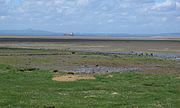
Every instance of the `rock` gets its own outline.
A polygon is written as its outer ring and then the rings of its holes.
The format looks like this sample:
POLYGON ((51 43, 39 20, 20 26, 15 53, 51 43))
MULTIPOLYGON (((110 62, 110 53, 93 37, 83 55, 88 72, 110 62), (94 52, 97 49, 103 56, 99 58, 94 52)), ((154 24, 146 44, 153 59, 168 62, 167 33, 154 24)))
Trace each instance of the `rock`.
POLYGON ((68 72, 67 74, 72 75, 76 74, 73 72, 68 72))
POLYGON ((53 70, 54 73, 58 72, 58 70, 53 70))
POLYGON ((154 56, 152 52, 150 55, 153 56, 154 56))
POLYGON ((72 54, 75 54, 77 52, 72 52, 72 54))

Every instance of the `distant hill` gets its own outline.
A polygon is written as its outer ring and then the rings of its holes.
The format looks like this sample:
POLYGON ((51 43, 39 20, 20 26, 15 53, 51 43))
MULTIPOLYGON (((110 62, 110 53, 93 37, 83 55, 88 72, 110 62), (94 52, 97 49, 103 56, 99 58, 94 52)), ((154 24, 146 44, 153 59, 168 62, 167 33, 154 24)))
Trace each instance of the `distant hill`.
POLYGON ((121 33, 74 33, 75 36, 100 36, 115 37, 157 37, 155 36, 160 37, 158 36, 167 37, 180 37, 180 33, 167 33, 153 34, 135 34, 121 33))
POLYGON ((180 33, 163 33, 159 34, 154 34, 157 36, 179 36, 180 38, 180 33))
POLYGON ((61 34, 61 36, 65 34, 61 33, 56 33, 47 31, 39 30, 27 29, 25 30, 0 30, 0 36, 60 36, 61 34))
POLYGON ((74 33, 75 35, 80 36, 109 36, 112 37, 110 36, 116 37, 129 36, 134 36, 132 34, 122 33, 74 33))
MULTIPOLYGON (((115 37, 154 37, 158 36, 167 37, 180 37, 180 33, 168 33, 152 34, 136 34, 120 33, 73 33, 75 37, 76 36, 100 36, 115 37)), ((63 35, 67 33, 60 33, 47 31, 39 30, 28 29, 24 30, 0 30, 0 36, 65 36, 63 35)))

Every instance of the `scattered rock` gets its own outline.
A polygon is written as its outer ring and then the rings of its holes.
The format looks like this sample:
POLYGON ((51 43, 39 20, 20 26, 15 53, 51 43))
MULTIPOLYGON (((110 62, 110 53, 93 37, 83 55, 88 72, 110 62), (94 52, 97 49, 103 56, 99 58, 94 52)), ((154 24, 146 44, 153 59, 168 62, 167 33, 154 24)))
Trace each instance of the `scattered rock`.
POLYGON ((140 52, 139 56, 143 56, 145 54, 141 53, 140 52))
MULTIPOLYGON (((88 66, 84 67, 86 66, 82 66, 80 67, 75 68, 77 69, 69 70, 70 71, 76 73, 87 73, 85 74, 94 73, 106 73, 117 72, 134 71, 141 70, 138 68, 132 68, 134 67, 130 68, 118 67, 113 67, 99 66, 88 66)), ((66 72, 68 72, 67 70, 66 72)))
POLYGON ((152 53, 149 55, 154 56, 154 54, 152 53))

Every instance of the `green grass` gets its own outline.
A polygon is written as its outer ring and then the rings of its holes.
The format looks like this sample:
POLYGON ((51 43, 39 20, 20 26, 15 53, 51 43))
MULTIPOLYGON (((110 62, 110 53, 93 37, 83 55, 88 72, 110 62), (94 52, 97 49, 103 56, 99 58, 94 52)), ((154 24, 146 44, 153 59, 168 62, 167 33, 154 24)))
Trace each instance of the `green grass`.
POLYGON ((110 74, 114 77, 109 77, 109 74, 100 75, 96 75, 96 80, 84 80, 72 82, 60 82, 52 81, 53 73, 46 71, 37 70, 29 72, 30 71, 21 72, 16 69, 9 68, 9 67, 4 65, 0 65, 0 108, 42 108, 45 106, 54 106, 57 108, 180 108, 180 78, 176 75, 162 75, 135 73, 114 73, 110 74))

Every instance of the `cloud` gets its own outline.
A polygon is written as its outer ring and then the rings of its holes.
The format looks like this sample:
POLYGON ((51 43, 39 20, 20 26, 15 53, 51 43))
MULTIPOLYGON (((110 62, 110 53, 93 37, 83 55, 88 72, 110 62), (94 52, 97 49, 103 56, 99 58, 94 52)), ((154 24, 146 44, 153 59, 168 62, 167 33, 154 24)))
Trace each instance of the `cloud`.
POLYGON ((77 0, 77 3, 75 3, 79 6, 86 5, 89 3, 89 0, 77 0))
MULTIPOLYGON (((70 9, 74 10, 72 9, 77 8, 88 4, 89 1, 87 0, 50 0, 52 1, 46 0, 27 0, 29 1, 24 1, 20 7, 18 8, 23 8, 23 9, 28 11, 29 10, 37 10, 37 12, 40 11, 49 11, 54 10, 52 11, 56 10, 61 9, 61 10, 66 9, 70 9), (44 10, 45 9, 47 10, 44 10)), ((58 11, 54 11, 56 12, 58 11)))
POLYGON ((8 12, 8 4, 7 6, 8 0, 0 0, 0 17, 2 15, 3 16, 7 14, 8 12))
POLYGON ((156 5, 152 7, 152 10, 159 11, 170 11, 176 9, 176 2, 172 0, 166 0, 166 1, 161 3, 157 3, 156 5))
POLYGON ((106 22, 111 23, 115 21, 112 19, 110 19, 106 22))
POLYGON ((45 20, 49 18, 55 18, 55 20, 59 18, 64 18, 65 16, 69 16, 78 13, 78 11, 82 11, 80 9, 85 6, 89 3, 89 0, 50 0, 52 1, 46 0, 25 0, 27 1, 23 1, 21 5, 15 10, 13 12, 14 14, 19 15, 26 18, 27 19, 38 19, 38 18, 42 20, 44 19, 45 20))
POLYGON ((176 2, 176 9, 180 10, 180 1, 178 2, 176 2))
MULTIPOLYGON (((166 23, 173 24, 178 24, 180 13, 180 0, 0 0, 0 15, 1 19, 6 19, 6 24, 9 25, 13 24, 15 25, 21 24, 25 26, 36 27, 49 28, 55 30, 60 28, 63 30, 69 29, 76 30, 76 32, 78 28, 79 31, 85 27, 90 30, 97 28, 96 30, 101 30, 101 28, 105 28, 102 30, 109 30, 105 27, 111 26, 117 28, 117 31, 121 31, 121 30, 126 27, 132 28, 136 26, 136 28, 146 25, 147 27, 153 25, 169 25, 166 23)), ((0 25, 1 28, 3 26, 1 20, 0 25)), ((108 29, 113 31, 115 29, 108 29)))
POLYGON ((8 16, 0 16, 0 20, 5 20, 7 17, 8 16))

